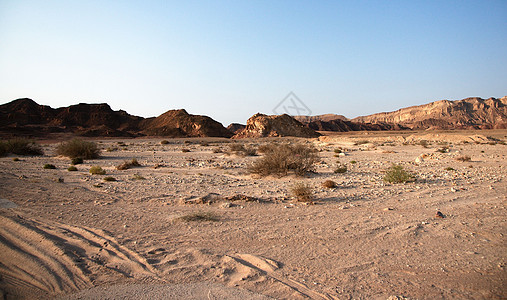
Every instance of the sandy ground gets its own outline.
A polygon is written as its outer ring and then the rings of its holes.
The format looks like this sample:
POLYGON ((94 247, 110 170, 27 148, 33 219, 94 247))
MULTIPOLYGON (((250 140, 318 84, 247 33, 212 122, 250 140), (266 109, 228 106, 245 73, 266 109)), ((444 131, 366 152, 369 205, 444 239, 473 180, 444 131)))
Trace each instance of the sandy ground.
MULTIPOLYGON (((228 149, 229 140, 207 139, 207 145, 201 145, 197 139, 169 140, 169 144, 160 144, 161 139, 103 140, 98 143, 104 150, 100 159, 85 161, 76 172, 68 172, 69 158, 54 156, 56 144, 44 144, 45 157, 19 157, 21 161, 13 161, 13 156, 0 158, 0 295, 7 299, 25 298, 106 299, 348 299, 507 299, 507 220, 507 146, 489 141, 484 133, 477 131, 472 133, 397 135, 341 135, 311 139, 275 139, 275 141, 310 143, 318 147, 321 160, 315 173, 303 178, 293 176, 260 178, 248 174, 247 167, 260 156, 244 157, 213 152, 217 148, 228 149), (403 184, 388 184, 383 181, 384 171, 393 163, 400 164, 417 175, 417 182, 403 184), (314 205, 295 202, 289 190, 299 180, 311 185, 316 199, 314 205), (212 213, 219 221, 183 221, 181 217, 198 212, 212 213), (142 166, 120 171, 114 167, 135 157, 142 166), (106 170, 106 175, 90 175, 88 169, 98 164, 106 170), (338 183, 335 189, 323 188, 321 183, 329 179, 338 183), (340 164, 348 166, 347 173, 336 174, 332 171, 340 164), (56 170, 42 169, 45 163, 55 164, 56 170), (455 158, 469 155, 472 161, 462 162, 455 158), (115 182, 104 182, 104 176, 114 176, 115 182), (441 153, 435 150, 449 146, 449 152, 441 153), (429 141, 426 147, 418 144, 421 139, 429 141), (434 217, 439 210, 445 218, 434 217), (340 147, 345 154, 334 153, 340 147)), ((239 141, 254 146, 274 141, 270 139, 239 141)), ((495 137, 506 140, 507 131, 497 131, 495 137)))

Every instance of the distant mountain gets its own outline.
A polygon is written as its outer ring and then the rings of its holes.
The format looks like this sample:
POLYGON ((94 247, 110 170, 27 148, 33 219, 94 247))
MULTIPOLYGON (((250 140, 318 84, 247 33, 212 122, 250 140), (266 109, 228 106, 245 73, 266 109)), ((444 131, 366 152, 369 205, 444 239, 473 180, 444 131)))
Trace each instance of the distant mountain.
POLYGON ((320 134, 305 126, 303 124, 287 114, 279 115, 266 115, 258 113, 248 119, 246 127, 235 134, 233 138, 247 138, 270 137, 281 137, 285 136, 302 137, 318 137, 320 134))
POLYGON ((377 123, 377 124, 354 122, 348 120, 334 119, 335 120, 325 121, 316 120, 306 124, 310 128, 317 131, 330 131, 337 132, 360 131, 380 131, 401 130, 405 130, 409 128, 397 124, 377 123))
POLYGON ((238 132, 246 127, 247 126, 242 124, 236 123, 232 123, 226 127, 228 130, 234 134, 238 133, 238 132))
POLYGON ((208 117, 188 114, 185 110, 171 110, 156 118, 144 118, 131 115, 122 110, 118 111, 112 110, 108 104, 80 104, 54 109, 48 106, 40 105, 30 99, 25 98, 15 100, 6 104, 0 105, 0 134, 4 136, 14 136, 21 135, 42 137, 55 133, 68 133, 81 136, 100 137, 131 137, 149 135, 175 137, 191 137, 198 136, 230 137, 233 135, 219 123, 208 117))
POLYGON ((354 118, 352 121, 362 123, 385 124, 396 124, 417 130, 436 129, 478 129, 507 128, 507 96, 499 99, 494 98, 484 99, 476 97, 453 101, 444 100, 433 102, 428 104, 403 108, 393 112, 387 112, 354 118))
POLYGON ((317 121, 321 121, 326 122, 336 120, 341 120, 345 121, 349 120, 349 119, 342 115, 332 114, 322 114, 324 115, 308 116, 299 115, 297 116, 293 116, 293 118, 294 118, 302 123, 306 124, 317 121))

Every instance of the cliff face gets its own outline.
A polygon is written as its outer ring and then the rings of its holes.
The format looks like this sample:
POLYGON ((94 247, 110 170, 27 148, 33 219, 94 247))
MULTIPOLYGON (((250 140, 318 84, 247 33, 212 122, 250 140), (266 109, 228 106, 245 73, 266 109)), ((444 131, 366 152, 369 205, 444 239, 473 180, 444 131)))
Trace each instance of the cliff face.
POLYGON ((507 123, 507 96, 499 99, 491 98, 485 100, 481 98, 470 98, 454 101, 443 100, 434 102, 424 105, 403 108, 393 112, 378 113, 372 115, 355 118, 351 121, 365 123, 384 123, 397 124, 408 127, 412 129, 471 129, 504 128, 507 123))
POLYGON ((307 127, 292 117, 286 114, 280 115, 272 115, 270 116, 258 113, 248 119, 246 127, 238 132, 233 138, 246 138, 269 137, 280 137, 284 136, 303 137, 310 138, 319 136, 320 134, 307 127))
POLYGON ((7 136, 19 135, 42 136, 57 132, 69 133, 77 135, 94 137, 107 136, 130 137, 147 135, 177 137, 203 137, 207 136, 220 137, 231 137, 232 133, 225 129, 221 124, 206 116, 189 115, 185 110, 171 110, 156 118, 147 119, 129 114, 124 111, 115 111, 107 104, 80 104, 54 109, 48 106, 43 106, 30 99, 17 99, 0 107, 0 134, 7 136))

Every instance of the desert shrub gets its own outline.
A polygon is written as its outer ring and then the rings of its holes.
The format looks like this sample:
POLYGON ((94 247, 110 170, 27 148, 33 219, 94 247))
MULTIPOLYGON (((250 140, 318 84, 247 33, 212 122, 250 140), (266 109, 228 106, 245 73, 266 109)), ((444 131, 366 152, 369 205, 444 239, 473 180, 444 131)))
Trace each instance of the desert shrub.
POLYGON ((43 168, 46 169, 56 169, 56 166, 52 164, 44 164, 43 168))
POLYGON ((349 162, 352 164, 356 164, 358 162, 354 160, 353 160, 349 162))
POLYGON ((219 221, 219 217, 213 213, 211 212, 207 212, 197 211, 199 212, 194 212, 180 217, 177 219, 188 222, 191 221, 219 221))
POLYGON ((464 156, 460 156, 456 158, 457 161, 466 162, 471 161, 471 157, 467 155, 462 155, 464 156))
POLYGON ((215 153, 222 153, 223 152, 221 148, 217 147, 213 149, 212 152, 215 153))
POLYGON ((5 156, 8 154, 7 143, 3 141, 0 141, 0 157, 5 156))
POLYGON ((421 140, 417 143, 420 145, 425 148, 428 148, 429 144, 427 140, 421 140))
POLYGON ((136 158, 134 158, 130 161, 126 161, 115 167, 119 170, 123 170, 130 169, 130 168, 140 166, 140 165, 136 158))
POLYGON ((200 146, 209 146, 209 143, 205 141, 201 141, 200 144, 200 146))
POLYGON ((356 142, 355 141, 354 145, 362 145, 367 144, 370 142, 367 140, 360 140, 356 142))
POLYGON ((449 171, 454 171, 455 169, 451 167, 448 167, 444 170, 449 171))
POLYGON ((70 166, 66 169, 69 171, 78 171, 78 169, 74 166, 70 166))
POLYGON ((322 183, 322 185, 323 187, 328 188, 335 188, 337 187, 336 182, 335 182, 331 180, 327 180, 322 183))
POLYGON ((142 176, 138 174, 134 174, 132 178, 132 180, 145 180, 145 177, 142 176))
POLYGON ((112 182, 117 181, 114 177, 110 176, 107 176, 102 179, 105 181, 112 182))
POLYGON ((302 176, 314 170, 314 165, 320 160, 317 152, 314 147, 300 144, 290 145, 292 144, 273 144, 264 154, 262 158, 258 159, 249 169, 250 173, 258 174, 262 176, 273 175, 284 176, 292 172, 298 176, 302 176))
POLYGON ((190 152, 190 150, 186 148, 184 148, 180 150, 184 153, 186 153, 190 152))
POLYGON ((229 152, 235 154, 239 156, 254 156, 257 154, 257 150, 255 148, 251 147, 246 147, 242 144, 234 143, 236 144, 233 144, 229 145, 229 152))
POLYGON ((120 149, 117 147, 109 147, 105 150, 108 152, 112 152, 117 151, 120 149))
POLYGON ((294 197, 295 197, 297 201, 302 202, 311 202, 313 198, 313 193, 312 189, 309 185, 305 184, 302 182, 298 182, 291 188, 291 192, 294 197))
POLYGON ((342 153, 342 150, 340 149, 334 149, 334 153, 338 153, 336 154, 342 153))
POLYGON ((11 160, 15 162, 20 161, 20 159, 16 157, 11 160))
POLYGON ((94 159, 99 157, 100 153, 96 143, 82 140, 78 139, 73 139, 69 141, 61 143, 57 148, 57 154, 59 155, 66 156, 72 158, 94 159))
POLYGON ((90 168, 89 172, 94 175, 105 175, 106 173, 105 169, 104 171, 100 166, 94 166, 90 168))
POLYGON ((184 144, 189 145, 193 143, 189 140, 186 140, 185 139, 184 144))
POLYGON ((169 141, 165 140, 163 140, 159 143, 163 145, 169 144, 169 141))
POLYGON ((414 175, 407 171, 403 169, 403 167, 399 165, 392 165, 386 172, 383 180, 389 183, 404 183, 414 181, 415 179, 414 175))
POLYGON ((79 157, 75 157, 71 159, 71 164, 74 165, 82 164, 84 162, 83 158, 79 157))
POLYGON ((30 140, 21 138, 14 138, 16 139, 11 139, 5 142, 4 146, 0 147, 5 149, 0 151, 1 152, 6 152, 2 155, 9 153, 20 155, 31 155, 38 156, 44 154, 41 146, 30 140))
POLYGON ((343 173, 347 172, 347 167, 343 165, 339 166, 332 172, 337 173, 343 173))

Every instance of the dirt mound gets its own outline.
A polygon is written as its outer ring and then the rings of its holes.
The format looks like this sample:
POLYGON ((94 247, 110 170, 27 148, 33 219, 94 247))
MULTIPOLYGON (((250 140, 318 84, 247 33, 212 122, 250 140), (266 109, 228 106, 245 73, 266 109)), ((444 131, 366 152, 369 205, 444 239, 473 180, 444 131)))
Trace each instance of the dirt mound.
POLYGON ((502 128, 507 121, 507 96, 499 99, 491 98, 485 100, 481 98, 469 98, 455 101, 443 100, 434 102, 424 105, 408 107, 392 112, 380 113, 356 118, 351 121, 366 123, 384 123, 397 124, 414 129, 479 129, 502 128))
POLYGON ((148 135, 160 136, 179 137, 231 137, 232 133, 228 130, 220 123, 206 116, 188 114, 183 108, 178 110, 170 110, 158 117, 144 120, 141 124, 144 133, 148 135))
POLYGON ((280 137, 287 136, 311 138, 320 136, 320 134, 307 127, 292 117, 286 114, 280 115, 274 115, 270 116, 258 113, 248 119, 246 127, 235 135, 233 138, 246 138, 269 137, 280 137))

